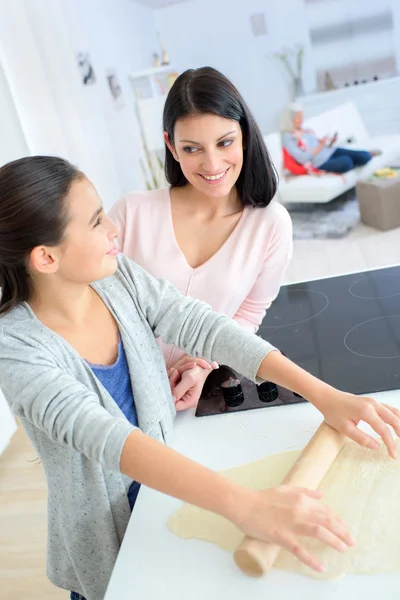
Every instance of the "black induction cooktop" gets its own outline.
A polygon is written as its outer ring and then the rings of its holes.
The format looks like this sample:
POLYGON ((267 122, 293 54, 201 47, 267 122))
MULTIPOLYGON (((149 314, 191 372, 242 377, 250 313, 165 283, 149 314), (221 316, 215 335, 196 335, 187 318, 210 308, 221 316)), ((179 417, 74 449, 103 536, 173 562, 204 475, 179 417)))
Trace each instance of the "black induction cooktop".
MULTIPOLYGON (((296 363, 325 382, 345 391, 360 394, 377 392, 400 388, 400 266, 284 286, 267 313, 257 334, 270 342, 296 363)), ((263 396, 254 384, 232 372, 222 371, 220 375, 213 375, 201 398, 196 412, 197 416, 295 403, 303 400, 291 392, 275 386, 263 396), (234 390, 221 389, 221 378, 230 383, 224 385, 234 390), (241 386, 242 397, 235 390, 235 383, 241 386)))

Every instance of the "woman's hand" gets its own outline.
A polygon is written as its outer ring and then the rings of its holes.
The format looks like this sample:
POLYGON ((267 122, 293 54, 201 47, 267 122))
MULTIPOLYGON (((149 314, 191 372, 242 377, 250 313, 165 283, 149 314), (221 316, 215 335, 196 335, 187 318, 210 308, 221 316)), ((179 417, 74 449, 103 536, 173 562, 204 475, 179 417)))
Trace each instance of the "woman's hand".
POLYGON ((172 393, 174 398, 176 411, 180 411, 196 407, 200 397, 205 381, 212 370, 219 367, 218 363, 214 362, 210 363, 203 359, 199 358, 194 359, 186 355, 176 362, 172 367, 168 369, 168 374, 172 393))
POLYGON ((197 406, 206 378, 213 369, 205 369, 192 363, 189 363, 176 369, 169 369, 169 378, 176 410, 181 411, 191 408, 195 408, 197 406))
POLYGON ((329 140, 328 136, 324 136, 324 137, 318 140, 319 142, 318 146, 311 150, 311 152, 313 155, 314 156, 318 154, 322 149, 326 147, 329 141, 329 140))
POLYGON ((247 496, 241 504, 243 511, 239 518, 234 515, 231 519, 246 535, 263 541, 280 545, 292 553, 301 561, 313 569, 319 571, 325 571, 323 564, 304 549, 300 538, 303 536, 315 538, 341 552, 345 551, 347 547, 355 544, 345 523, 330 509, 318 501, 322 496, 322 492, 282 485, 278 487, 256 492, 247 490, 247 496))
POLYGON ((329 142, 329 147, 332 147, 336 142, 338 138, 338 133, 335 133, 334 135, 329 142))
POLYGON ((319 141, 321 148, 324 148, 330 141, 330 140, 329 136, 325 135, 319 141))
POLYGON ((379 444, 376 439, 361 431, 357 426, 362 421, 370 425, 374 431, 379 434, 386 446, 391 457, 397 458, 396 444, 389 426, 393 427, 396 434, 400 437, 400 411, 389 405, 381 404, 370 398, 360 397, 333 389, 331 393, 325 398, 323 402, 316 405, 324 416, 326 422, 335 429, 361 445, 373 449, 379 449, 379 444))
POLYGON ((197 366, 207 370, 212 370, 218 368, 219 364, 215 361, 211 363, 202 358, 195 358, 185 355, 171 366, 169 370, 174 369, 178 370, 189 365, 190 365, 190 368, 197 366))

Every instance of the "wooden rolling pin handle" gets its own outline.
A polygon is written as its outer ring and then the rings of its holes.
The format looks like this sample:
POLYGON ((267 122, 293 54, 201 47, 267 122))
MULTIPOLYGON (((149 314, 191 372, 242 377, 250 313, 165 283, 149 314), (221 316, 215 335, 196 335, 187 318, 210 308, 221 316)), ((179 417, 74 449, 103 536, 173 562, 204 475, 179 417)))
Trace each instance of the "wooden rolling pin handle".
MULTIPOLYGON (((311 489, 317 489, 321 482, 344 445, 345 437, 323 422, 318 429, 293 466, 283 481, 283 484, 311 489)), ((245 536, 234 554, 234 559, 239 568, 245 573, 254 576, 259 577, 266 573, 273 565, 281 549, 278 545, 267 543, 245 536)))

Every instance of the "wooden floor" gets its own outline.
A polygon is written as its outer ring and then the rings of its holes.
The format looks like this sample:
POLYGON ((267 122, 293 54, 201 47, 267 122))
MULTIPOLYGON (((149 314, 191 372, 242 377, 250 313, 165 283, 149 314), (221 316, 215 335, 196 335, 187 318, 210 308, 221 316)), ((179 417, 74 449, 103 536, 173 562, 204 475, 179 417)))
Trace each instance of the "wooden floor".
MULTIPOLYGON (((346 238, 338 240, 296 240, 294 244, 293 260, 286 274, 286 282, 293 282, 354 272, 396 264, 400 264, 400 227, 386 232, 381 232, 361 224, 346 238)), ((399 199, 399 211, 400 209, 400 197, 399 199)))
MULTIPOLYGON (((0 600, 67 600, 69 594, 56 588, 49 583, 45 574, 46 516, 46 486, 41 465, 34 461, 36 455, 23 431, 19 428, 10 445, 0 457, 0 600)), ((382 233, 360 225, 352 234, 343 240, 300 240, 295 242, 293 261, 287 273, 286 282, 292 282, 344 273, 400 263, 400 229, 382 233)))
POLYGON ((22 428, 19 427, 10 444, 0 458, 0 600, 68 600, 67 592, 55 588, 47 579, 45 573, 46 557, 46 507, 47 499, 46 484, 41 464, 36 460, 37 456, 22 428))

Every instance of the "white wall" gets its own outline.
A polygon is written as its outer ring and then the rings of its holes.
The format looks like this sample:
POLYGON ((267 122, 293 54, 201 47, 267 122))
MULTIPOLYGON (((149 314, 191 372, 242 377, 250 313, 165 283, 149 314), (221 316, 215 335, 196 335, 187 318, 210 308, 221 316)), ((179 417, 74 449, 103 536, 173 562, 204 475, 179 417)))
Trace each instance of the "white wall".
MULTIPOLYGON (((148 7, 127 0, 0 0, 0 61, 4 70, 2 78, 1 147, 0 162, 24 153, 49 153, 62 155, 76 163, 94 180, 107 208, 127 190, 143 188, 144 184, 138 160, 142 152, 133 106, 133 96, 127 73, 151 66, 152 53, 159 50, 155 28, 159 30, 172 64, 179 70, 206 65, 215 66, 233 80, 247 101, 264 133, 277 129, 282 107, 291 99, 291 82, 282 65, 271 55, 283 47, 301 43, 306 47, 305 65, 303 78, 305 93, 315 91, 315 73, 308 31, 308 16, 304 0, 193 0, 151 11, 148 7), (93 86, 83 86, 76 63, 77 52, 90 52, 98 82, 93 86), (107 69, 115 69, 123 89, 125 105, 120 111, 114 106, 105 77, 107 69), (251 30, 249 15, 264 12, 268 31, 266 36, 254 37, 251 30), (4 92, 8 99, 4 105, 4 92)), ((385 4, 391 3, 394 17, 394 41, 398 65, 400 65, 400 1, 384 0, 385 4)), ((337 11, 345 0, 336 0, 331 3, 337 11)))
POLYGON ((17 428, 16 422, 2 393, 0 389, 0 454, 5 450, 17 428))
MULTIPOLYGON (((301 43, 309 48, 308 28, 303 0, 282 0, 278 2, 266 2, 266 0, 194 0, 187 3, 175 5, 153 11, 158 29, 171 61, 180 70, 208 65, 219 69, 233 81, 248 103, 264 133, 274 130, 277 126, 282 108, 291 98, 291 82, 282 65, 271 55, 283 47, 301 43), (251 30, 250 14, 264 12, 268 32, 266 36, 254 37, 251 30)), ((307 49, 305 59, 304 84, 305 90, 309 92, 314 90, 314 72, 307 49)))
POLYGON ((144 186, 139 165, 139 157, 142 151, 133 106, 133 94, 128 79, 128 73, 151 66, 151 54, 158 45, 151 10, 128 0, 37 0, 1 0, 0 56, 30 154, 59 154, 79 165, 95 183, 108 209, 124 192, 144 186), (76 63, 77 52, 89 52, 97 79, 96 85, 84 86, 76 63), (119 109, 114 105, 106 79, 107 69, 115 69, 123 90, 125 106, 119 109))
POLYGON ((18 158, 24 155, 28 154, 28 147, 20 124, 19 119, 8 84, 1 63, 0 64, 0 165, 18 158))
MULTIPOLYGON (((330 0, 326 0, 308 5, 312 11, 308 10, 304 0, 279 0, 275 2, 264 0, 193 0, 186 3, 154 10, 155 19, 162 39, 172 62, 180 70, 207 65, 216 67, 233 80, 248 103, 264 133, 272 131, 278 127, 281 110, 291 98, 290 79, 280 63, 268 56, 280 49, 302 43, 306 48, 303 80, 304 92, 308 94, 316 91, 315 67, 318 66, 319 55, 313 57, 310 46, 309 29, 310 13, 316 14, 320 12, 325 20, 327 16, 334 22, 342 20, 344 6, 353 11, 362 4, 364 11, 383 5, 392 7, 394 27, 393 39, 397 60, 398 69, 400 69, 400 0, 372 0, 366 3, 361 0, 330 0), (252 37, 249 15, 264 12, 268 31, 266 36, 252 37)), ((365 56, 367 46, 383 46, 380 38, 377 34, 358 38, 359 47, 351 50, 365 56)), ((336 64, 338 45, 324 46, 323 60, 325 65, 336 64)))
POLYGON ((400 56, 396 56, 395 38, 400 36, 400 30, 397 31, 395 19, 390 23, 389 16, 399 5, 398 0, 350 0, 325 0, 321 2, 306 3, 307 20, 312 31, 319 33, 313 50, 314 64, 320 80, 324 79, 325 72, 329 70, 334 82, 341 86, 348 82, 352 83, 354 80, 371 82, 377 74, 381 78, 388 78, 396 75, 396 61, 400 64, 399 60, 400 56), (327 40, 322 38, 323 32, 329 32, 332 26, 337 30, 327 40), (362 20, 367 18, 369 22, 365 30, 366 22, 362 20), (358 24, 360 28, 354 27, 350 23, 358 24), (384 17, 384 24, 380 17, 384 17))
POLYGON ((393 39, 396 57, 398 73, 400 73, 400 2, 397 0, 391 0, 393 20, 393 39))

